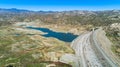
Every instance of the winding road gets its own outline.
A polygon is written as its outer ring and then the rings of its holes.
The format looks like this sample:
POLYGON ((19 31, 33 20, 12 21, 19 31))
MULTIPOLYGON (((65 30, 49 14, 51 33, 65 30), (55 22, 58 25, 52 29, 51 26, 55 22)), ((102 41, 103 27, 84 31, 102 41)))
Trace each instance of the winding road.
POLYGON ((110 59, 110 58, 104 51, 100 46, 99 42, 98 42, 96 37, 99 29, 97 30, 85 33, 76 38, 71 44, 71 47, 75 50, 75 54, 79 60, 79 67, 119 67, 114 63, 116 62, 112 62, 114 61, 110 59))

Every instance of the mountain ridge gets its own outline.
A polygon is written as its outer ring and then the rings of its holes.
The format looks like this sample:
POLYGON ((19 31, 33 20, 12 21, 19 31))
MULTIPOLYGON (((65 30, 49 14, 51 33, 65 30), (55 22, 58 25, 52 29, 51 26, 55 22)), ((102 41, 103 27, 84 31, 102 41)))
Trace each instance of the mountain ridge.
POLYGON ((94 11, 80 10, 64 11, 33 11, 18 9, 14 8, 10 9, 4 9, 0 8, 0 25, 1 23, 3 24, 7 22, 11 22, 9 23, 16 22, 32 22, 34 21, 41 22, 41 21, 45 23, 63 24, 70 24, 74 25, 78 24, 87 25, 89 24, 95 26, 107 25, 113 23, 119 23, 120 21, 120 10, 114 10, 98 11, 94 11))

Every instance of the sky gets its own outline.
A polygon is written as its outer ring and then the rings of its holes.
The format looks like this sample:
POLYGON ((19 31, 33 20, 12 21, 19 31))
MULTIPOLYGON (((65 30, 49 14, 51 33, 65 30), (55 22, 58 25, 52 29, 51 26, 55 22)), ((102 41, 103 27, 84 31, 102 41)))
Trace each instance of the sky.
POLYGON ((0 8, 7 8, 7 9, 11 8, 24 9, 37 11, 41 10, 46 11, 61 11, 76 10, 95 10, 93 11, 100 10, 107 10, 120 9, 120 0, 0 0, 0 8))

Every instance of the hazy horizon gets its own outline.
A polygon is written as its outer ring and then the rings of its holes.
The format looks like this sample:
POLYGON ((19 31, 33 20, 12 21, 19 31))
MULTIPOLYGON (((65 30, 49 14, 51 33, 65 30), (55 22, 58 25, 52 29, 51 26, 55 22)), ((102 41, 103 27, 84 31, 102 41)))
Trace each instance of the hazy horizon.
POLYGON ((111 9, 99 10, 101 9, 97 10, 91 10, 81 9, 77 9, 65 10, 33 10, 20 8, 0 8, 1 9, 15 9, 22 10, 35 11, 55 11, 59 12, 66 11, 77 11, 75 10, 80 11, 103 11, 116 10, 120 10, 120 9, 111 9))
POLYGON ((20 0, 22 1, 15 0, 11 1, 7 0, 1 0, 0 4, 0 8, 10 9, 11 8, 23 9, 27 10, 38 11, 62 11, 77 10, 82 10, 97 11, 110 10, 117 9, 115 10, 120 10, 120 1, 118 0, 108 0, 110 1, 102 0, 98 1, 94 0, 86 0, 82 1, 78 0, 68 0, 70 1, 65 0, 67 1, 63 0, 58 1, 54 0, 45 0, 47 1, 41 0, 20 0))

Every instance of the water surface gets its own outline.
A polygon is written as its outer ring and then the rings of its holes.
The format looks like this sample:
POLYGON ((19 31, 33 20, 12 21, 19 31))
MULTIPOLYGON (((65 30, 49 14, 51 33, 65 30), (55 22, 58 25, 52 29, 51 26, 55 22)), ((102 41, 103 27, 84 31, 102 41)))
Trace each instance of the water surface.
POLYGON ((33 27, 28 27, 26 28, 38 30, 43 32, 48 34, 44 34, 41 36, 47 37, 51 37, 56 38, 62 41, 67 42, 71 42, 79 35, 75 35, 71 33, 67 33, 59 32, 54 31, 47 28, 43 28, 33 27))

